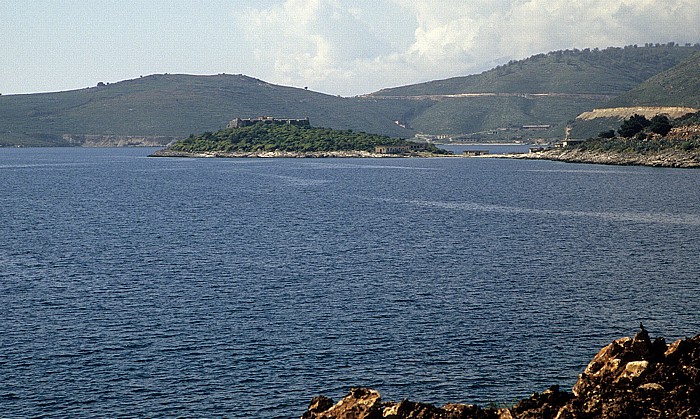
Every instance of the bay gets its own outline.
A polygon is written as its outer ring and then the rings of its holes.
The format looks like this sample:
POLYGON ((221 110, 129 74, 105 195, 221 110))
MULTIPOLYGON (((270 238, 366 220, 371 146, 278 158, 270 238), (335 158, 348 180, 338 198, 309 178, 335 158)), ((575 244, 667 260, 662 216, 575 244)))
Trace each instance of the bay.
POLYGON ((284 418, 301 416, 310 398, 321 393, 338 399, 353 385, 378 389, 387 400, 407 398, 428 402, 507 403, 556 383, 569 388, 594 354, 611 340, 635 333, 641 320, 652 335, 671 339, 696 335, 700 329, 700 243, 700 172, 692 170, 564 164, 555 162, 483 159, 147 159, 152 149, 0 149, 0 415, 61 417, 122 416, 208 416, 284 418))

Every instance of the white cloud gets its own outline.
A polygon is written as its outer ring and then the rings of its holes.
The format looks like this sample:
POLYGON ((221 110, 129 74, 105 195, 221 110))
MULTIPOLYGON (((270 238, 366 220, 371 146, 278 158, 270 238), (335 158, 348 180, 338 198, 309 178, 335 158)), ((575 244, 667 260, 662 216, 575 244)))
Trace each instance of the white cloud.
POLYGON ((652 0, 513 0, 361 0, 350 3, 339 0, 287 0, 282 3, 264 8, 248 8, 239 19, 261 71, 261 76, 275 82, 299 86, 308 85, 313 89, 331 93, 358 94, 389 86, 473 73, 490 68, 498 63, 556 49, 617 46, 650 42, 700 42, 700 5, 698 0, 670 0, 662 3, 652 0))

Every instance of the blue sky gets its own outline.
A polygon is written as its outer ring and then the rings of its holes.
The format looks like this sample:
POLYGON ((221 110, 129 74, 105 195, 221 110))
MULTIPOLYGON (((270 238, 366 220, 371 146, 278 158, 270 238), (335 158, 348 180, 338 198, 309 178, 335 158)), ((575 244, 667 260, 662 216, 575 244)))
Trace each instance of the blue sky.
POLYGON ((330 94, 348 96, 372 92, 380 88, 477 73, 507 61, 557 49, 617 46, 661 42, 700 43, 700 0, 529 0, 357 0, 353 1, 333 0, 118 0, 3 0, 0 4, 0 94, 10 94, 69 90, 159 73, 215 74, 219 73, 244 74, 278 84, 301 87, 330 94))

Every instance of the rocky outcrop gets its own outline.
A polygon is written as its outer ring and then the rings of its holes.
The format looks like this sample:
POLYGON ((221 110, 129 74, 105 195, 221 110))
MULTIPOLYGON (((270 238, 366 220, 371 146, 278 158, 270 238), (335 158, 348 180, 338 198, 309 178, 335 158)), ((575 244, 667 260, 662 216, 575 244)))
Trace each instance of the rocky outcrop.
POLYGON ((474 405, 460 404, 448 404, 441 407, 405 400, 398 402, 383 402, 378 391, 362 388, 351 389, 348 395, 337 403, 324 396, 315 397, 301 419, 406 419, 410 418, 421 419, 434 418, 455 419, 484 418, 513 419, 634 418, 700 418, 700 335, 667 345, 662 337, 652 341, 642 325, 640 332, 633 338, 626 337, 615 341, 600 350, 579 377, 571 392, 560 391, 557 385, 541 393, 536 393, 512 406, 505 408, 483 408, 474 405))
MULTIPOLYGON (((646 140, 650 146, 647 151, 636 151, 633 146, 623 150, 619 149, 604 150, 578 145, 545 149, 528 153, 515 154, 487 155, 479 157, 497 158, 534 159, 560 161, 574 163, 582 163, 616 165, 630 165, 681 168, 700 168, 700 149, 697 145, 700 141, 700 124, 690 124, 673 128, 665 137, 655 134, 650 134, 646 140), (662 147, 654 143, 662 140, 666 143, 662 147)), ((643 141, 641 149, 646 148, 643 141)))
POLYGON ((450 155, 438 155, 428 152, 413 152, 405 154, 390 154, 376 153, 358 150, 340 151, 300 152, 284 151, 278 151, 234 152, 190 152, 173 150, 166 148, 157 151, 150 155, 150 157, 176 157, 209 158, 215 157, 224 158, 391 158, 414 157, 444 157, 450 155))
POLYGON ((683 151, 675 149, 669 149, 647 154, 643 154, 632 152, 616 152, 612 151, 606 152, 600 151, 582 150, 577 148, 565 149, 556 149, 533 153, 511 156, 517 158, 550 160, 574 163, 581 163, 615 165, 631 165, 661 167, 686 168, 700 168, 700 152, 696 151, 692 152, 683 151))

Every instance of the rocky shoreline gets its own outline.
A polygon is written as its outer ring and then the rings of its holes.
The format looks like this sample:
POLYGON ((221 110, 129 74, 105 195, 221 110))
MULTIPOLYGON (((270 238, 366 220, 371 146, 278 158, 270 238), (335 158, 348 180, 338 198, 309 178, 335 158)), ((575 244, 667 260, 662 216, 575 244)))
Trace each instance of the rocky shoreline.
POLYGON ((479 157, 524 159, 561 161, 571 163, 581 163, 630 166, 628 165, 676 168, 700 168, 700 153, 686 152, 675 150, 666 150, 658 153, 644 154, 629 152, 624 153, 618 152, 606 152, 582 150, 575 148, 570 149, 562 148, 524 154, 515 154, 487 155, 479 157))
POLYGON ((466 404, 448 404, 442 407, 405 400, 398 402, 383 402, 378 391, 364 388, 354 388, 336 404, 329 397, 319 396, 312 400, 302 419, 406 419, 410 418, 419 419, 437 418, 450 419, 522 419, 529 418, 556 419, 579 418, 700 418, 700 335, 677 341, 668 345, 662 337, 651 340, 644 326, 633 338, 626 337, 614 341, 600 350, 581 374, 570 392, 560 390, 558 386, 553 386, 541 393, 536 393, 510 407, 487 408, 466 404))
POLYGON ((238 152, 206 152, 196 153, 170 150, 166 148, 153 153, 148 157, 177 157, 200 158, 395 158, 418 157, 448 157, 449 155, 436 154, 428 152, 413 152, 409 154, 393 154, 377 153, 357 150, 345 151, 302 152, 278 151, 238 152))

